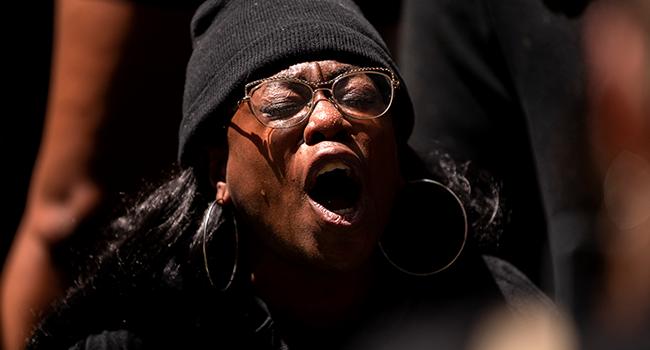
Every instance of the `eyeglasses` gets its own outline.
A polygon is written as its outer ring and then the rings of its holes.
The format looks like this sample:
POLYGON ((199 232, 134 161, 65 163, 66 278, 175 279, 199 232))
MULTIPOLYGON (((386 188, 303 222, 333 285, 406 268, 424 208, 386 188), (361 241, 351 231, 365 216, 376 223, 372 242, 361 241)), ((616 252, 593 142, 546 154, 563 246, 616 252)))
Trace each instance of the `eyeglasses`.
POLYGON ((260 123, 268 127, 278 129, 289 128, 297 125, 309 118, 315 106, 315 96, 318 91, 329 92, 328 100, 341 112, 346 116, 356 119, 373 119, 384 115, 389 109, 393 101, 395 89, 399 88, 399 83, 391 70, 384 68, 361 68, 346 72, 327 82, 315 83, 291 77, 273 77, 252 82, 245 86, 245 96, 237 105, 247 102, 250 109, 260 123))

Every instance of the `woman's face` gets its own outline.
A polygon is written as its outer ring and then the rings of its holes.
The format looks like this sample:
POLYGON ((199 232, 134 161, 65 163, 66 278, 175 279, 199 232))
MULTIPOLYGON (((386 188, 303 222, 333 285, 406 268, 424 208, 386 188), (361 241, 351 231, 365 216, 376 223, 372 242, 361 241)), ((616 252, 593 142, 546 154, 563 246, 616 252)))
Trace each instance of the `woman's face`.
MULTIPOLYGON (((362 120, 345 117, 326 97, 322 91, 316 94, 314 110, 308 120, 288 129, 271 129, 258 122, 247 104, 242 104, 232 119, 227 134, 229 152, 226 169, 225 184, 220 184, 218 196, 226 195, 263 247, 287 262, 328 271, 345 271, 359 267, 367 260, 380 238, 387 221, 396 189, 402 182, 392 121, 389 113, 376 119, 362 120)), ((355 67, 334 61, 319 61, 296 64, 275 75, 294 77, 313 82, 327 81, 355 67)))

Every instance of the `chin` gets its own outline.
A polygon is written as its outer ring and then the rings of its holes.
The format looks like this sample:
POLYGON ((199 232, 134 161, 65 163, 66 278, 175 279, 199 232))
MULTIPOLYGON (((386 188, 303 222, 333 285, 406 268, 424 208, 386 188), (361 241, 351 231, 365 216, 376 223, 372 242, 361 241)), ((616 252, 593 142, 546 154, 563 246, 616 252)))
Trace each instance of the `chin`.
MULTIPOLYGON (((324 242, 319 244, 316 251, 311 257, 310 265, 322 271, 337 272, 350 272, 358 269, 368 262, 372 253, 378 243, 378 238, 368 239, 368 237, 362 237, 366 239, 362 242, 347 241, 343 242, 324 242)), ((352 232, 346 232, 348 235, 352 232)))

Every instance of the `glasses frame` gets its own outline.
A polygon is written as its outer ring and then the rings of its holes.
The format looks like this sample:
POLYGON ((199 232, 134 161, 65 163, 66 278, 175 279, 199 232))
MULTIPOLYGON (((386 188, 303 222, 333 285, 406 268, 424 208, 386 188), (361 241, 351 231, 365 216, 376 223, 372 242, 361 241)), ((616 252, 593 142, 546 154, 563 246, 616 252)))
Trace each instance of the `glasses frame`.
POLYGON ((285 77, 281 76, 262 79, 251 82, 245 85, 245 96, 236 104, 237 110, 246 101, 251 112, 260 123, 267 127, 275 129, 287 129, 298 125, 302 123, 310 117, 315 107, 316 103, 314 103, 315 95, 318 91, 330 91, 330 96, 326 99, 335 106, 339 112, 348 117, 360 120, 369 120, 378 118, 386 114, 391 107, 395 97, 395 90, 399 89, 400 83, 395 77, 394 72, 386 68, 377 67, 373 68, 359 68, 348 71, 328 81, 315 83, 292 77, 285 77), (262 121, 253 108, 251 102, 251 97, 254 92, 265 83, 283 81, 300 83, 310 87, 312 91, 312 95, 309 104, 309 111, 299 120, 289 125, 281 126, 271 126, 262 121), (331 88, 334 84, 348 76, 363 72, 370 72, 383 75, 391 81, 391 99, 385 111, 378 115, 370 118, 352 116, 344 112, 335 99, 331 88), (321 86, 331 86, 328 88, 321 86))

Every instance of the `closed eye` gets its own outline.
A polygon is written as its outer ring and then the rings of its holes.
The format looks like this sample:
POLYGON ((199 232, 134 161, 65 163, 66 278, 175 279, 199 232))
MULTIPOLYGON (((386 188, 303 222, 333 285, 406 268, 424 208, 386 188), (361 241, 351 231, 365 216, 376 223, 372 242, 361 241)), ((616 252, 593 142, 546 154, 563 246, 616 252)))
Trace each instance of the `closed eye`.
POLYGON ((262 116, 270 120, 284 119, 292 117, 297 114, 307 106, 303 103, 299 104, 294 102, 288 101, 278 102, 267 105, 261 106, 260 111, 262 116))

